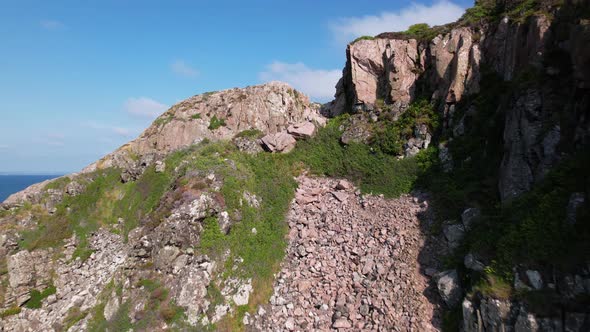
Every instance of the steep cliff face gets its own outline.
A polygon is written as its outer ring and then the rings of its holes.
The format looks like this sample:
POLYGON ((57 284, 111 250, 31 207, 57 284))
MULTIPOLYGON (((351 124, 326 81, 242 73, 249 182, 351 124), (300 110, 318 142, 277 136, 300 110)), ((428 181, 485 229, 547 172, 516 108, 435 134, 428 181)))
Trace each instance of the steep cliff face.
MULTIPOLYGON (((588 130, 587 118, 588 66, 588 21, 581 19, 565 22, 541 14, 522 21, 515 21, 505 17, 498 23, 490 23, 474 27, 457 27, 428 41, 418 41, 403 35, 382 34, 371 40, 360 40, 348 45, 346 65, 333 102, 325 108, 327 113, 335 115, 354 110, 373 110, 383 103, 397 115, 402 114, 413 101, 425 97, 437 104, 445 122, 452 126, 455 107, 465 98, 480 92, 480 82, 483 70, 491 69, 505 81, 530 80, 528 90, 518 87, 510 93, 512 99, 497 111, 505 114, 504 139, 505 150, 499 185, 502 200, 509 200, 529 190, 559 159, 559 147, 577 145, 587 140, 588 130), (560 126, 560 113, 569 113, 567 134, 560 126), (572 108, 571 112, 562 112, 562 108, 572 108), (533 78, 526 75, 538 75, 533 78)), ((455 126, 464 126, 462 119, 456 119, 455 126)), ((458 134, 464 128, 448 128, 458 134)))
MULTIPOLYGON (((382 118, 384 113, 397 118, 418 100, 430 100, 442 118, 443 127, 432 141, 441 143, 439 150, 441 162, 447 173, 460 164, 461 170, 452 176, 460 176, 477 165, 481 166, 481 178, 489 177, 495 188, 492 197, 506 207, 537 187, 556 166, 576 155, 584 154, 589 144, 590 89, 589 82, 590 21, 583 14, 588 5, 581 2, 568 2, 559 6, 548 0, 539 7, 546 11, 526 16, 508 15, 476 24, 457 23, 453 28, 445 27, 440 34, 429 40, 417 40, 404 33, 384 33, 372 39, 361 39, 348 45, 346 65, 333 102, 323 110, 329 114, 360 113, 382 118), (465 154, 470 144, 481 144, 476 150, 482 153, 478 156, 465 154), (478 139, 478 131, 486 132, 478 139)), ((520 292, 526 291, 553 294, 542 299, 551 310, 540 313, 531 299, 510 299, 472 289, 468 290, 470 296, 462 304, 465 331, 557 331, 561 330, 582 331, 590 328, 589 313, 578 300, 590 292, 584 285, 590 281, 586 265, 587 253, 578 251, 567 259, 578 262, 578 267, 563 271, 550 264, 539 272, 524 264, 515 268, 513 288, 520 292)), ((566 209, 575 214, 587 199, 587 193, 568 191, 563 187, 563 198, 556 196, 543 204, 555 204, 560 220, 538 215, 532 217, 541 228, 545 217, 547 223, 564 223, 566 209)), ((442 228, 450 247, 455 250, 469 228, 451 221, 442 228)), ((468 278, 479 278, 484 266, 471 251, 464 259, 468 278)), ((581 231, 586 221, 578 212, 578 218, 570 218, 570 225, 581 231)), ((523 1, 508 1, 503 3, 510 10, 522 7, 523 1)), ((475 198, 466 200, 476 205, 487 205, 475 198)), ((540 211, 539 206, 520 207, 540 211)), ((559 232, 571 232, 567 227, 560 227, 559 232)), ((474 250, 469 243, 461 250, 474 250)), ((354 122, 363 117, 353 114, 354 122)), ((518 232, 527 232, 527 228, 520 228, 518 232)), ((369 137, 372 133, 365 131, 364 136, 369 137)), ((544 265, 536 260, 536 267, 544 265)), ((532 262, 532 258, 519 261, 532 262)))

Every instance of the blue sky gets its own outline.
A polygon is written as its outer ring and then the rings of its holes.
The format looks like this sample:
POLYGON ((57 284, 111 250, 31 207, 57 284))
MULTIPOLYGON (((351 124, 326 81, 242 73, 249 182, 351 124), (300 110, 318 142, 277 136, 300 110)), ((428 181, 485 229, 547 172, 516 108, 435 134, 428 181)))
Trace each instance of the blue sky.
POLYGON ((440 24, 455 20, 473 1, 357 1, 261 1, 190 1, 110 0, 92 1, 0 0, 0 164, 0 172, 17 173, 64 173, 77 171, 135 137, 169 106, 190 96, 208 91, 258 84, 268 80, 284 80, 311 96, 316 101, 329 101, 344 63, 346 42, 359 36, 406 29, 408 25, 420 22, 440 24))

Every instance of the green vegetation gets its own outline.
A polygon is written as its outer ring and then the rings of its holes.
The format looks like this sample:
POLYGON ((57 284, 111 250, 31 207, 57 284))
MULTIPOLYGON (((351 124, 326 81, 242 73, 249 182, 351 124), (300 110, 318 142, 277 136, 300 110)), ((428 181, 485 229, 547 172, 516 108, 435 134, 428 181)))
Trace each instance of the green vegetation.
POLYGON ((404 35, 410 38, 416 39, 422 41, 430 41, 440 33, 442 32, 443 28, 439 27, 431 27, 425 23, 415 24, 410 26, 407 30, 403 32, 404 35))
POLYGON ((523 22, 530 17, 534 15, 549 15, 544 8, 554 7, 563 5, 564 1, 560 0, 547 1, 527 0, 513 1, 509 2, 494 0, 477 0, 474 6, 467 9, 465 13, 459 21, 471 25, 475 25, 484 22, 495 22, 504 17, 508 17, 518 22, 523 22))
POLYGON ((60 190, 66 187, 71 181, 71 180, 68 176, 63 176, 52 181, 45 186, 44 190, 55 189, 56 189, 60 190))
POLYGON ((234 137, 241 138, 261 138, 264 134, 263 132, 257 129, 249 129, 240 132, 234 137))
POLYGON ((341 132, 340 128, 346 121, 346 116, 330 120, 326 127, 320 130, 314 138, 299 143, 297 148, 290 154, 285 157, 293 165, 297 165, 301 168, 306 167, 314 174, 348 178, 358 184, 364 192, 372 192, 376 194, 383 194, 388 197, 396 197, 412 190, 421 169, 419 158, 407 158, 399 160, 393 155, 382 152, 364 144, 354 143, 345 146, 340 143, 341 132))
POLYGON ((215 115, 214 114, 210 121, 210 125, 209 123, 208 129, 213 130, 217 129, 222 126, 225 126, 226 124, 224 119, 220 119, 215 115))
MULTIPOLYGON (((87 247, 87 235, 103 226, 111 226, 113 230, 126 236, 129 231, 138 226, 140 220, 155 210, 163 194, 168 190, 174 179, 173 175, 169 173, 156 173, 154 167, 149 167, 138 180, 126 183, 120 183, 120 169, 109 169, 101 170, 89 175, 86 179, 86 190, 81 194, 75 197, 65 196, 63 200, 57 207, 57 211, 53 215, 43 214, 39 216, 38 227, 33 230, 24 232, 19 246, 28 250, 40 248, 53 247, 60 245, 64 239, 68 238, 75 233, 80 242, 75 252, 74 257, 88 258, 92 252, 87 247), (123 221, 123 225, 117 226, 120 217, 123 221)), ((173 169, 177 163, 174 154, 165 161, 173 169)))
POLYGON ((360 37, 359 37, 352 41, 350 44, 354 44, 355 43, 362 40, 373 40, 376 38, 372 36, 362 36, 360 37))
POLYGON ((429 127, 429 132, 437 132, 440 121, 438 113, 434 111, 434 107, 427 100, 423 99, 411 104, 407 110, 395 121, 387 116, 387 113, 376 126, 374 124, 374 131, 371 146, 385 154, 400 155, 403 153, 403 146, 414 134, 414 127, 424 124, 429 127))
POLYGON ((12 307, 0 312, 0 318, 4 318, 10 316, 19 314, 21 311, 21 309, 22 308, 14 306, 16 307, 12 307))
POLYGON ((201 114, 199 113, 195 113, 197 114, 193 114, 191 117, 191 119, 196 119, 194 120, 201 119, 201 114))
POLYGON ((73 307, 71 308, 70 308, 64 320, 63 325, 64 323, 63 330, 63 331, 67 331, 69 329, 77 323, 86 317, 88 313, 88 311, 81 311, 79 307, 73 307))
POLYGON ((104 308, 107 303, 102 303, 93 309, 93 315, 91 319, 88 324, 88 331, 96 332, 109 331, 127 331, 131 330, 134 326, 131 322, 129 316, 129 312, 130 306, 129 302, 123 302, 119 307, 117 311, 110 320, 106 320, 104 316, 104 308))
POLYGON ((112 317, 108 321, 104 315, 104 311, 106 304, 115 290, 116 296, 120 296, 121 288, 116 286, 112 283, 108 284, 99 297, 99 303, 91 310, 92 316, 88 324, 88 331, 115 331, 142 330, 148 330, 157 320, 161 319, 168 323, 178 322, 184 315, 184 310, 168 300, 168 290, 161 285, 159 281, 148 279, 141 279, 137 286, 142 287, 148 300, 144 307, 141 317, 137 322, 132 323, 129 317, 131 303, 128 301, 122 303, 112 317))
POLYGON ((160 127, 165 125, 172 121, 174 118, 173 114, 169 113, 166 113, 162 115, 155 120, 152 125, 158 127, 160 127))
POLYGON ((495 0, 478 0, 473 7, 467 9, 461 20, 467 23, 472 24, 480 23, 482 21, 492 19, 497 17, 498 13, 498 7, 495 0))
POLYGON ((506 280, 495 275, 495 273, 488 268, 487 273, 483 277, 476 281, 472 288, 472 292, 481 294, 487 297, 504 300, 509 299, 512 295, 512 289, 511 284, 506 281, 506 280))
POLYGON ((25 306, 28 308, 32 309, 36 309, 41 308, 42 304, 42 300, 46 298, 51 295, 56 293, 56 287, 53 285, 49 285, 47 288, 40 292, 41 291, 35 290, 31 290, 30 295, 30 299, 26 302, 25 306))

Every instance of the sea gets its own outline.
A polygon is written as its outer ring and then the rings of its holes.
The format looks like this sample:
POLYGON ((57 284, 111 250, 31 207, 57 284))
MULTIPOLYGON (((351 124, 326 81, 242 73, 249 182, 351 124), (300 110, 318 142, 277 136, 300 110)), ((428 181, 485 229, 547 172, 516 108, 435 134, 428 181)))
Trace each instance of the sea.
POLYGON ((33 184, 49 179, 55 178, 61 175, 0 175, 0 202, 3 202, 6 198, 12 194, 22 190, 33 184))

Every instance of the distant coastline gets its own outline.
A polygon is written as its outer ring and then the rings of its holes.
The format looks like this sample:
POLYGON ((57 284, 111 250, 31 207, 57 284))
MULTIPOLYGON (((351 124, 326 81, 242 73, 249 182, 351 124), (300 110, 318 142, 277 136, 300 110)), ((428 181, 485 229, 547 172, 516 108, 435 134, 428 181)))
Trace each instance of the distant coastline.
POLYGON ((32 174, 20 173, 22 174, 14 173, 4 173, 0 172, 0 202, 2 202, 8 197, 12 194, 22 190, 33 184, 41 182, 50 179, 56 178, 64 174, 32 174))

